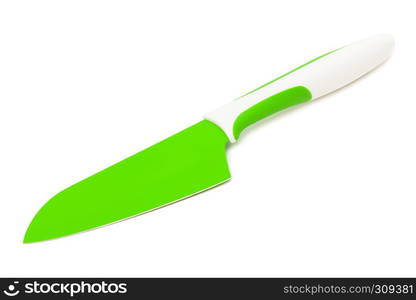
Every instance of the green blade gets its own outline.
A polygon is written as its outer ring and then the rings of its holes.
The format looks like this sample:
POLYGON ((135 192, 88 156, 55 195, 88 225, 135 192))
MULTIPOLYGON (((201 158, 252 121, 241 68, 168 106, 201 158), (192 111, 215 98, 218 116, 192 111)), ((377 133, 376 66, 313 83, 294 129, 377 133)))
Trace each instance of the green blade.
POLYGON ((64 190, 56 195, 43 206, 33 219, 25 235, 24 242, 28 243, 56 238, 95 228, 143 213, 169 204, 229 180, 230 176, 226 159, 225 150, 228 139, 222 130, 211 122, 204 120, 88 178, 64 190))

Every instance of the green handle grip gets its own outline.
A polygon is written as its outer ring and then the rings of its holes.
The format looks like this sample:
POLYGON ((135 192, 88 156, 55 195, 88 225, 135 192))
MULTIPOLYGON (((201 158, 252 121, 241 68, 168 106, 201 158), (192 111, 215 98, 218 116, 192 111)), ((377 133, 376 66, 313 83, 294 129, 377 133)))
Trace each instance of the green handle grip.
POLYGON ((233 128, 233 134, 236 140, 239 138, 241 132, 246 128, 254 123, 271 115, 285 109, 298 104, 308 101, 312 99, 312 95, 310 91, 306 88, 302 86, 298 86, 286 90, 276 94, 256 104, 245 111, 238 116, 234 123, 233 128))

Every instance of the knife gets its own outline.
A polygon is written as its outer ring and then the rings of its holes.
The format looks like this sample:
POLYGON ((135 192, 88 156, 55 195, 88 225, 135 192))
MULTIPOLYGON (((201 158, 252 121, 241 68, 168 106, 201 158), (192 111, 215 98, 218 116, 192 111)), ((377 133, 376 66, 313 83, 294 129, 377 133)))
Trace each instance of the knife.
POLYGON ((106 225, 150 211, 184 199, 228 181, 231 177, 226 158, 226 144, 236 142, 242 131, 252 124, 286 108, 318 98, 334 91, 350 83, 378 66, 390 56, 394 42, 390 35, 383 34, 374 36, 327 53, 279 77, 219 108, 206 114, 203 120, 158 143, 63 190, 50 199, 36 214, 26 232, 24 239, 25 243, 47 240, 69 235, 106 225))

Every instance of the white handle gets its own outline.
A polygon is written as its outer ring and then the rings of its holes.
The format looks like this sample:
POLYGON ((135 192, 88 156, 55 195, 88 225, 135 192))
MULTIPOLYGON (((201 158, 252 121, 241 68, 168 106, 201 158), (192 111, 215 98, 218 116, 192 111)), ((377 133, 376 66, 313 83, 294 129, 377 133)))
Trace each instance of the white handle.
MULTIPOLYGON (((242 114, 256 105, 268 99, 269 105, 265 101, 263 106, 268 105, 269 108, 262 107, 263 110, 270 109, 270 106, 278 104, 276 98, 273 105, 270 98, 282 92, 295 87, 302 87, 307 89, 311 95, 308 100, 312 100, 334 91, 348 84, 362 76, 376 67, 386 60, 391 54, 394 43, 392 36, 386 34, 382 34, 349 45, 321 56, 257 89, 216 110, 206 114, 205 118, 221 127, 233 143, 237 137, 235 131, 235 121, 242 114)), ((289 94, 285 96, 286 99, 291 95, 289 94)))

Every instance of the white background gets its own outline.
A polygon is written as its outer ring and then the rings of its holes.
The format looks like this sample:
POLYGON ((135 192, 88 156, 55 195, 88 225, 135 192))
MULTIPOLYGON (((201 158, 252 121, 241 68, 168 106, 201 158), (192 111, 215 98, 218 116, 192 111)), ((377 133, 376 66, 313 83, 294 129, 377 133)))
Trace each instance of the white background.
POLYGON ((0 276, 416 276, 416 184, 416 141, 415 56, 416 50, 414 1, 87 1, 1 1, 0 9, 0 276), (21 243, 27 226, 38 209, 58 191, 200 120, 203 114, 325 52, 377 33, 392 33, 396 39, 396 48, 392 59, 365 78, 327 97, 280 114, 245 131, 238 143, 229 148, 228 157, 233 179, 225 185, 163 209, 94 231, 52 241, 30 244, 21 243))

